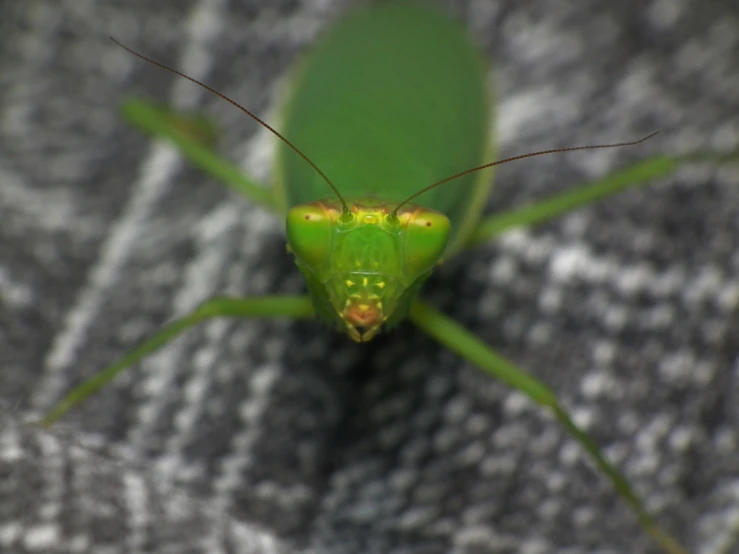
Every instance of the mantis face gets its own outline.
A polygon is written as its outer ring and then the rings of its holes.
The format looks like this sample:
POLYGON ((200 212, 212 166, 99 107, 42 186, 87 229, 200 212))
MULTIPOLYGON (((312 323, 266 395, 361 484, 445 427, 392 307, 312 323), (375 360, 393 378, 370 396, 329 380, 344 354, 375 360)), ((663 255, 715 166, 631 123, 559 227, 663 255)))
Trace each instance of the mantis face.
POLYGON ((450 232, 450 222, 445 215, 418 205, 407 205, 395 214, 395 203, 365 199, 349 203, 346 212, 339 201, 333 200, 318 201, 293 207, 287 214, 287 234, 289 246, 295 256, 297 265, 304 274, 319 317, 357 342, 368 342, 386 323, 404 317, 420 284, 440 260, 446 248, 450 232))

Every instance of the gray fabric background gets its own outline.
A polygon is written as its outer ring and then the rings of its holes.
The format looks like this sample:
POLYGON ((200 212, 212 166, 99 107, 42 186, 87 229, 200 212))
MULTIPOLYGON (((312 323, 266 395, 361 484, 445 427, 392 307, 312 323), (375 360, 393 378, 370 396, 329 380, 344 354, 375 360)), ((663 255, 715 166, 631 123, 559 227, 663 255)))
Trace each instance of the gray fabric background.
MULTIPOLYGON (((291 62, 348 2, 322 1, 191 0, 178 2, 5 0, 0 10, 0 552, 118 552, 515 553, 635 553, 656 551, 621 501, 552 419, 408 326, 367 346, 355 345, 312 322, 219 321, 200 328, 119 379, 48 433, 27 423, 71 388, 171 318, 213 294, 301 291, 300 277, 285 249, 280 222, 185 166, 173 151, 124 126, 116 110, 121 99, 134 94, 207 111, 224 127, 223 152, 267 177, 270 141, 254 124, 217 99, 131 57, 107 40, 108 34, 208 82, 268 117, 291 62)), ((645 496, 668 529, 699 554, 739 553, 739 320, 739 167, 685 169, 677 177, 533 230, 517 232, 446 264, 425 289, 427 298, 550 385, 645 496)), ((503 156, 547 147, 630 139, 659 128, 662 135, 637 149, 560 156, 503 167, 488 208, 497 211, 575 184, 652 153, 739 147, 739 5, 733 0, 477 1, 449 2, 495 63, 499 136, 503 156)))

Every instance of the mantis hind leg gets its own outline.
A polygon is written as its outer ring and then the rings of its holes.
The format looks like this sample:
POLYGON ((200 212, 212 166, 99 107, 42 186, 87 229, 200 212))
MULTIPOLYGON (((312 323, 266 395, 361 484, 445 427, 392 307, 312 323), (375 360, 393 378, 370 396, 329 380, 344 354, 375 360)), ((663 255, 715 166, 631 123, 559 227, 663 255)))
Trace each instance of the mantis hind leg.
POLYGON ((409 317, 417 326, 446 347, 488 374, 502 381, 509 386, 522 392, 539 405, 549 410, 566 430, 584 449, 636 515, 644 531, 658 542, 665 551, 671 554, 686 554, 685 550, 675 540, 662 530, 645 508, 643 503, 621 472, 604 457, 597 444, 586 432, 579 428, 558 400, 554 392, 544 384, 526 373, 510 361, 497 354, 479 339, 450 318, 418 299, 411 307, 409 317))
POLYGON ((211 148, 214 142, 215 131, 202 117, 179 114, 168 108, 162 107, 149 102, 136 99, 129 99, 123 103, 121 110, 124 117, 130 124, 146 133, 158 138, 166 139, 175 145, 182 155, 193 165, 221 182, 229 188, 245 196, 255 203, 275 213, 279 211, 279 204, 273 189, 264 187, 244 174, 243 170, 222 158, 211 148))
POLYGON ((699 163, 709 163, 718 164, 739 161, 739 151, 724 155, 710 154, 699 154, 679 157, 655 156, 613 173, 599 180, 582 185, 576 188, 512 210, 483 218, 472 232, 464 247, 471 248, 498 236, 514 228, 543 223, 570 212, 632 188, 645 185, 651 181, 669 176, 685 165, 699 163))
POLYGON ((47 412, 41 422, 45 427, 53 424, 71 409, 83 401, 113 379, 120 373, 167 344, 189 329, 209 319, 220 317, 254 318, 283 317, 306 319, 314 316, 313 304, 307 295, 278 295, 252 298, 217 297, 206 301, 190 313, 171 322, 149 339, 95 375, 89 378, 77 386, 47 412))

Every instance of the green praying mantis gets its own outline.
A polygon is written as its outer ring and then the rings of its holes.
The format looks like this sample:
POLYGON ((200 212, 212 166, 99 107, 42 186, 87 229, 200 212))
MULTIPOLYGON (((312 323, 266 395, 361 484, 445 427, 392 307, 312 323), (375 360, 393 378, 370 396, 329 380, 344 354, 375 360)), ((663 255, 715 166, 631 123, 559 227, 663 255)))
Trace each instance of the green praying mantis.
POLYGON ((491 162, 493 145, 487 130, 492 116, 488 85, 482 61, 461 27, 440 11, 421 4, 390 2, 359 10, 341 19, 318 43, 298 67, 285 105, 280 132, 213 88, 120 45, 132 54, 190 80, 230 102, 278 137, 272 188, 263 188, 214 153, 177 115, 141 101, 129 101, 124 107, 125 117, 148 133, 171 140, 191 162, 264 207, 285 217, 288 245, 307 284, 308 295, 278 295, 253 298, 211 298, 187 316, 172 321, 158 333, 71 391, 42 420, 48 426, 119 374, 197 324, 216 317, 318 319, 355 341, 366 342, 406 318, 459 356, 526 395, 551 412, 588 453, 636 515, 645 531, 669 553, 686 551, 658 526, 626 479, 563 408, 552 390, 502 357, 467 330, 419 298, 421 286, 440 262, 516 227, 540 223, 648 181, 665 177, 696 158, 656 156, 588 185, 506 213, 483 217, 481 213, 492 184, 488 168, 510 161, 560 152, 636 145, 653 135, 631 142, 547 150, 491 162))

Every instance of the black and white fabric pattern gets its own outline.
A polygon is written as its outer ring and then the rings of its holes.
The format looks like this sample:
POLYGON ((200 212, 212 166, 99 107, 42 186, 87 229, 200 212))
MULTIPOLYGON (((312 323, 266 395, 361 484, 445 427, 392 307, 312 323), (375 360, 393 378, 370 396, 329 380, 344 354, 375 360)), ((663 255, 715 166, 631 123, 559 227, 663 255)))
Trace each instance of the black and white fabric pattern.
MULTIPOLYGON (((274 122, 290 65, 351 2, 332 0, 184 0, 176 2, 126 2, 122 0, 4 0, 0 10, 0 553, 64 553, 569 554, 658 552, 629 511, 578 446, 547 413, 442 348, 408 324, 368 345, 356 345, 313 322, 218 320, 196 329, 129 371, 47 432, 31 423, 63 394, 173 318, 215 294, 298 293, 304 285, 284 245, 283 222, 187 166, 174 149, 128 128, 117 109, 132 94, 207 113, 222 127, 222 153, 268 182, 272 139, 255 124, 201 89, 136 59, 108 40, 109 35, 207 82, 274 122)), ((517 231, 446 263, 428 283, 424 297, 550 386, 632 482, 664 526, 696 554, 739 553, 739 166, 685 168, 678 175, 534 229, 517 231)), ((570 187, 655 153, 739 149, 739 4, 733 0, 592 0, 463 0, 446 2, 485 51, 498 96, 495 126, 501 156, 552 147, 629 140, 659 129, 662 134, 637 148, 549 157, 500 167, 487 211, 500 211, 570 187)))

